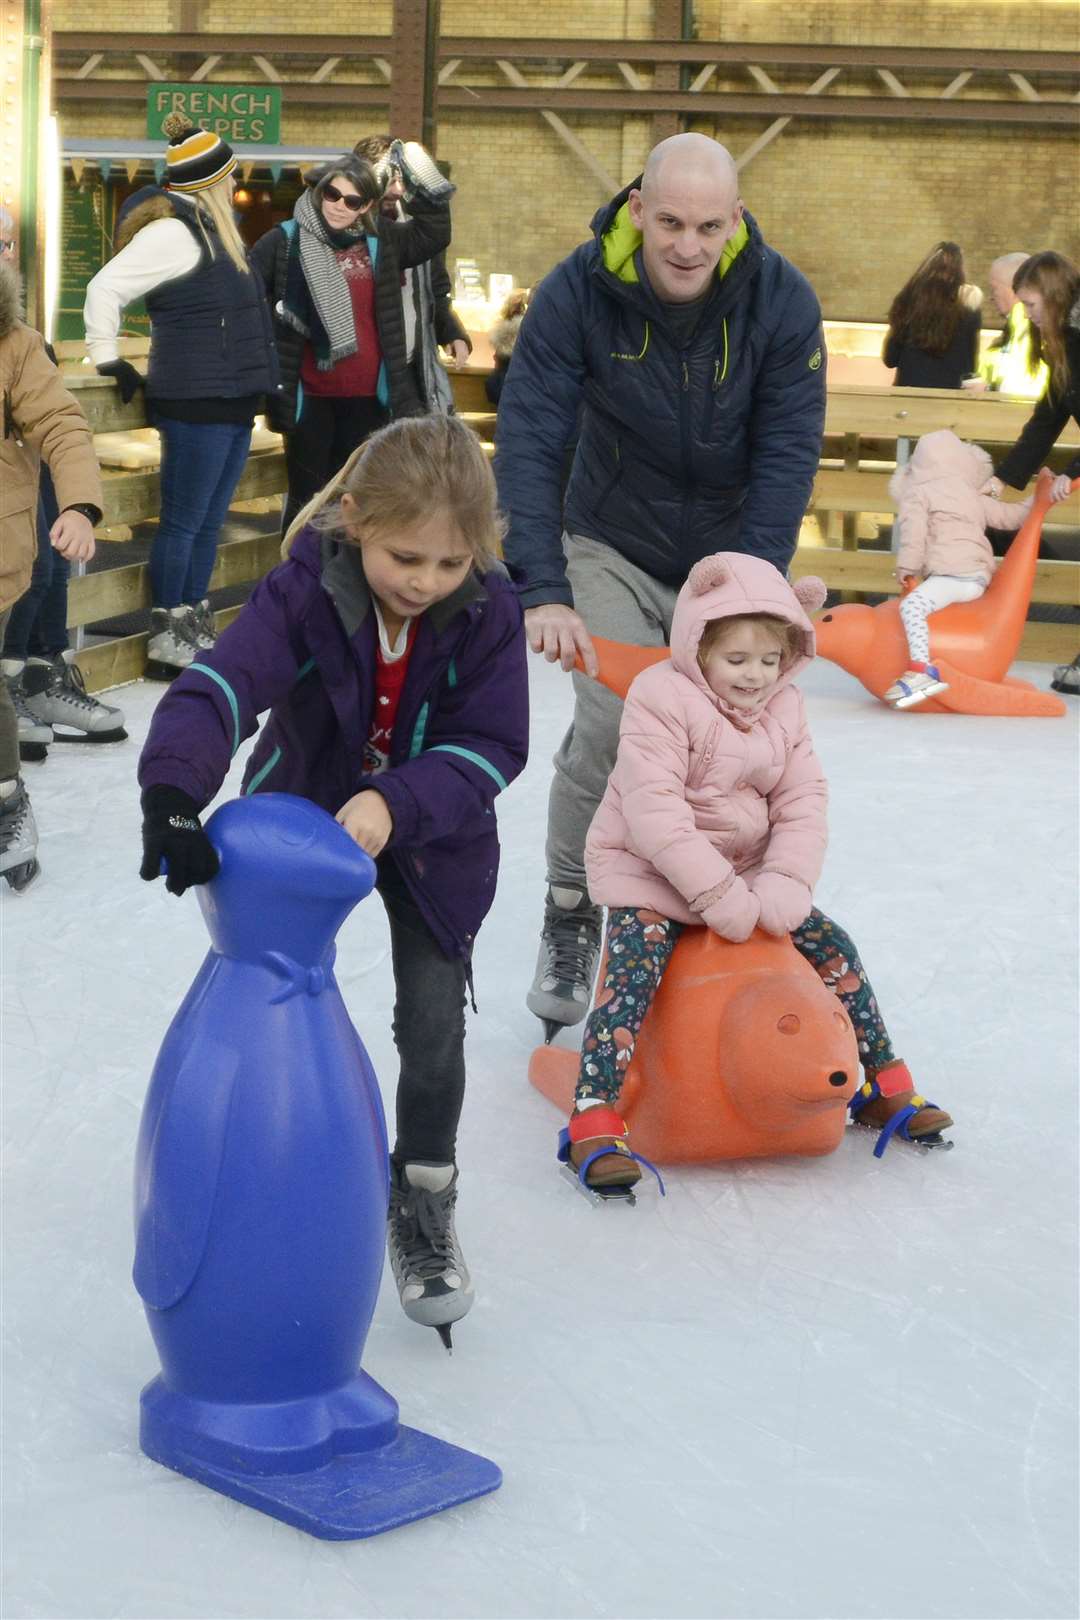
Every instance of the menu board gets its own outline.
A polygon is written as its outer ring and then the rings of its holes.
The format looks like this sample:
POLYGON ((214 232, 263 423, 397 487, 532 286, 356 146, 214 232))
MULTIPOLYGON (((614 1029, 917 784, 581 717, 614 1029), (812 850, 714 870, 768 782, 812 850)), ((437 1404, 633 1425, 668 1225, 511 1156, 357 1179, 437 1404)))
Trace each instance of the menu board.
MULTIPOLYGON (((87 284, 111 255, 115 198, 113 189, 100 174, 86 173, 80 184, 69 171, 64 176, 61 222, 61 276, 59 306, 54 331, 57 340, 80 340, 84 337, 83 309, 87 284)), ((143 334, 149 332, 149 321, 142 300, 127 306, 123 313, 121 331, 126 334, 143 334)))
POLYGON ((109 199, 106 185, 100 175, 86 175, 81 184, 76 184, 72 175, 66 172, 64 179, 61 221, 61 274, 59 306, 54 331, 58 340, 79 339, 84 335, 82 315, 86 286, 103 264, 109 250, 105 227, 109 199))

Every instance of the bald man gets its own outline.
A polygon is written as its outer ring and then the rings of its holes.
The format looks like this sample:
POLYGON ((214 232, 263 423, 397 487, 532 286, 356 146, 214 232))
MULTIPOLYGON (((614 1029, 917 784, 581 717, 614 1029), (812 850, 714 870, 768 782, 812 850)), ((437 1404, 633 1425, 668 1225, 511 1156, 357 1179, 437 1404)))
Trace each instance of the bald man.
POLYGON ((1013 252, 1001 256, 992 263, 989 273, 989 288, 992 301, 999 314, 1005 318, 1005 327, 1000 337, 987 350, 978 368, 978 374, 989 389, 1032 399, 1040 398, 1045 389, 1049 373, 1045 363, 1033 354, 1031 327, 1025 311, 1013 288, 1013 278, 1030 255, 1022 252, 1013 252))
MULTIPOLYGON (((727 149, 703 135, 686 133, 662 142, 650 153, 643 175, 595 215, 592 241, 579 247, 540 283, 524 319, 501 397, 495 457, 500 501, 510 521, 505 552, 520 589, 532 649, 570 669, 578 652, 590 673, 597 667, 589 633, 646 646, 666 646, 677 592, 695 561, 720 549, 750 553, 787 569, 820 456, 825 404, 825 355, 817 299, 803 276, 767 244, 740 200, 736 168, 727 149), (563 505, 561 482, 564 449, 579 426, 581 432, 563 505)), ((584 866, 584 839, 614 761, 621 704, 594 681, 575 675, 575 717, 555 760, 547 839, 548 888, 537 974, 527 1000, 549 1034, 585 1017, 600 944, 601 911, 588 900, 584 866)))

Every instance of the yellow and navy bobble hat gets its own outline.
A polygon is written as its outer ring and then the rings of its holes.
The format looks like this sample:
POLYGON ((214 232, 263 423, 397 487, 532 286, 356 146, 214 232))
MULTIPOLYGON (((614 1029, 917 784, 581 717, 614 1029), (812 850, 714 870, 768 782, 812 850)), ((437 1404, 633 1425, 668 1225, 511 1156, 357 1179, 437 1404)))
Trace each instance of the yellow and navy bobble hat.
POLYGON ((236 168, 237 160, 231 148, 215 133, 194 126, 185 113, 172 112, 163 121, 163 131, 169 139, 165 157, 166 164, 165 183, 171 190, 183 193, 194 193, 205 189, 230 174, 236 168))

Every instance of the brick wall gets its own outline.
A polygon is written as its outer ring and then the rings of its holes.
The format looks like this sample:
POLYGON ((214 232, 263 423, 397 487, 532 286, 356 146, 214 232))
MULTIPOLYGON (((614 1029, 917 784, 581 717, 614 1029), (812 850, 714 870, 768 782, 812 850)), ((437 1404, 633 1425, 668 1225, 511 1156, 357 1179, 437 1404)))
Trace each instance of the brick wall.
MULTIPOLYGON (((949 236, 965 247, 970 278, 985 287, 987 265, 1001 251, 1054 247, 1080 261, 1080 227, 1075 206, 1076 144, 1073 132, 986 126, 794 120, 743 172, 743 195, 767 237, 810 276, 830 317, 882 319, 895 292, 935 240, 949 236)), ((602 186, 538 113, 453 111, 440 115, 438 147, 458 182, 453 253, 476 258, 483 272, 500 271, 531 284, 587 235, 590 217, 605 198, 602 186)), ((697 0, 698 38, 715 40, 864 44, 889 43, 1054 49, 1080 47, 1080 8, 1048 0, 800 0, 697 0)), ((643 38, 651 34, 651 0, 552 0, 529 13, 517 0, 442 0, 443 34, 643 38)), ((393 18, 390 0, 204 0, 204 28, 228 31, 269 32, 387 31, 393 18)), ((621 119, 567 113, 564 120, 602 167, 622 184, 639 172, 649 145, 649 119, 629 112, 621 119)), ((343 148, 381 117, 338 109, 289 111, 286 89, 284 138, 343 148)), ((146 123, 139 105, 111 108, 75 103, 63 109, 63 126, 71 132, 102 134, 140 135, 146 123)), ((766 128, 764 117, 694 122, 739 154, 766 128)), ((94 21, 104 27, 130 27, 130 0, 96 0, 94 21)), ((86 27, 84 0, 55 0, 56 28, 86 27)), ((150 31, 170 26, 173 0, 150 0, 139 21, 150 31)), ((846 73, 836 86, 849 94, 887 94, 873 75, 846 73)), ((751 89, 754 81, 736 66, 717 76, 713 88, 751 89)), ((776 69, 772 75, 783 88, 806 89, 816 73, 776 69)), ((987 81, 981 95, 1010 95, 1008 86, 987 81)), ((236 79, 237 63, 210 76, 236 79)))

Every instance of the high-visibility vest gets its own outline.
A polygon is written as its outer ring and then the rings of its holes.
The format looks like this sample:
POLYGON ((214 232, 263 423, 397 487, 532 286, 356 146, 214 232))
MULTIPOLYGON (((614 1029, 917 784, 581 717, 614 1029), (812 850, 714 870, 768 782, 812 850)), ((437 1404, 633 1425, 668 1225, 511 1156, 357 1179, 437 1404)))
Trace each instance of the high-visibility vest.
POLYGON ((986 351, 979 365, 978 375, 984 378, 991 390, 1032 399, 1041 398, 1049 379, 1049 370, 1044 361, 1038 361, 1032 370, 1032 329, 1022 304, 1018 300, 1009 312, 1001 339, 986 351))

